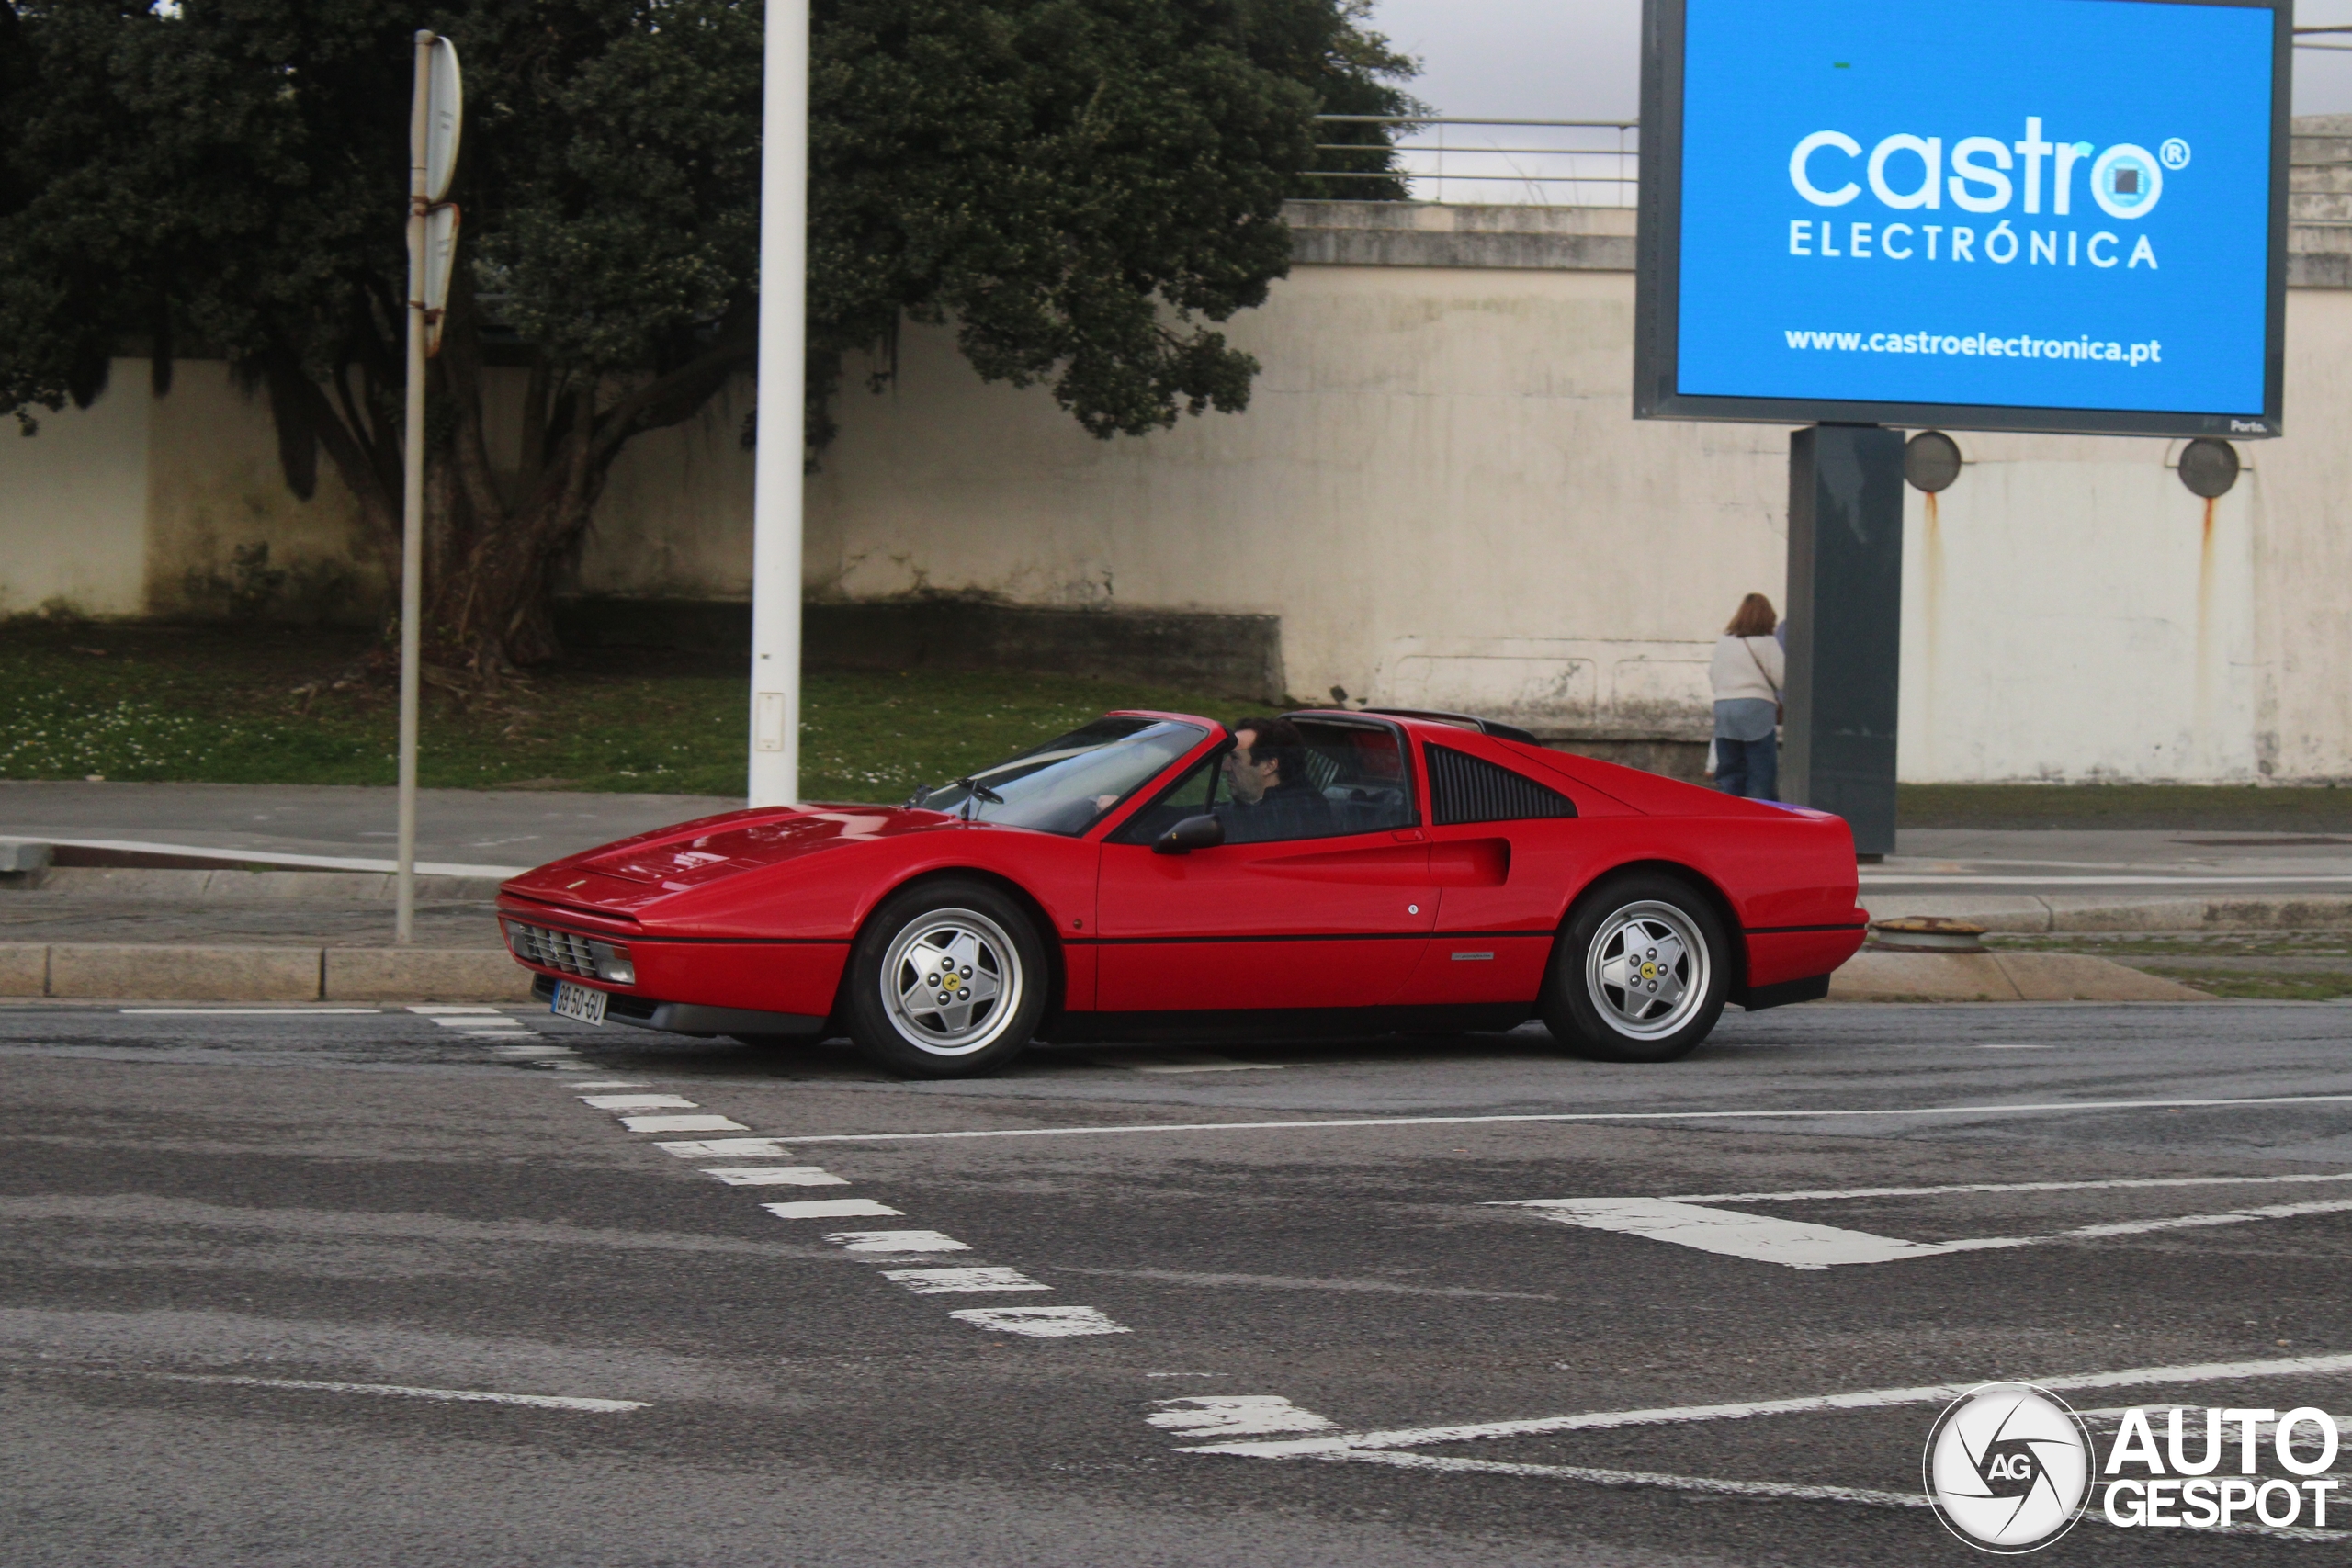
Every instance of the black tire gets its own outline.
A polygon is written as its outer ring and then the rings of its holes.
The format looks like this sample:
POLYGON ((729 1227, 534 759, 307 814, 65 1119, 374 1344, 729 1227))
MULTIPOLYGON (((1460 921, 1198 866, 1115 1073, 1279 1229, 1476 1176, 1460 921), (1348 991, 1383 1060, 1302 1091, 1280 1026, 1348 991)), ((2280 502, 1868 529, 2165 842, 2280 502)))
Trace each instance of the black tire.
POLYGON ((1730 982, 1732 955, 1727 934, 1711 902, 1686 882, 1655 873, 1632 873, 1611 879, 1588 894, 1572 911, 1557 943, 1539 1010, 1555 1039, 1580 1056, 1612 1062, 1663 1063, 1685 1056, 1711 1032, 1724 1010, 1730 982))
POLYGON ((989 884, 961 879, 944 879, 916 885, 889 898, 866 923, 851 954, 846 1013, 851 1036, 874 1065, 899 1076, 940 1078, 972 1077, 997 1069, 1028 1044, 1046 1010, 1050 980, 1045 946, 1029 915, 1015 900, 989 884))

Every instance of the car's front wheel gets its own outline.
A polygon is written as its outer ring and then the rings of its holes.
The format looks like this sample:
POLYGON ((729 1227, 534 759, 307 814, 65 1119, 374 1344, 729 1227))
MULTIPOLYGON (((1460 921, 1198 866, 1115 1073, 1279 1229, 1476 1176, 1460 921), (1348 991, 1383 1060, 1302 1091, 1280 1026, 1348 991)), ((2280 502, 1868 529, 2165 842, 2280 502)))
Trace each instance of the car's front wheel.
POLYGON ((894 897, 868 921, 853 953, 849 1015, 852 1036, 873 1062, 894 1074, 931 1077, 967 1077, 989 1071, 1016 1055, 1028 1043, 1046 1012, 1048 982, 1045 949, 1029 916, 1011 897, 983 883, 950 880, 919 885, 894 897))
POLYGON ((1654 1063, 1674 1060, 1689 1054, 1713 1029, 1726 1002, 1731 958, 1724 927, 1709 902, 1689 886, 1669 876, 1634 874, 1611 880, 1580 901, 1562 934, 1543 998, 1542 1015, 1555 1038, 1580 1055, 1600 1060, 1654 1063))

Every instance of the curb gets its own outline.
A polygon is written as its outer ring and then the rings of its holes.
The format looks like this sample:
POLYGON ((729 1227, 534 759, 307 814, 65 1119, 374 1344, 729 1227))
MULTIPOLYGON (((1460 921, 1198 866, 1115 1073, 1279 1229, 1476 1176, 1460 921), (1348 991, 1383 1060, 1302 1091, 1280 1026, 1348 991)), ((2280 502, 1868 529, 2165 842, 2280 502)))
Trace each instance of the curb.
POLYGON ((2002 933, 2265 931, 2352 926, 2352 895, 2282 896, 2231 895, 2159 898, 2088 895, 1979 895, 1937 892, 1881 892, 1866 886, 1861 892, 1874 919, 1918 916, 1963 919, 2002 933))
POLYGON ((143 944, 0 944, 0 998, 135 998, 163 1001, 268 1002, 350 1001, 529 1001, 532 977, 503 949, 460 949, 220 946, 143 944))
POLYGON ((1894 1001, 1989 1002, 2108 1001, 2212 1002, 2216 997, 2093 955, 2068 953, 1948 953, 1864 952, 1856 954, 1831 976, 1830 1002, 1894 1001))

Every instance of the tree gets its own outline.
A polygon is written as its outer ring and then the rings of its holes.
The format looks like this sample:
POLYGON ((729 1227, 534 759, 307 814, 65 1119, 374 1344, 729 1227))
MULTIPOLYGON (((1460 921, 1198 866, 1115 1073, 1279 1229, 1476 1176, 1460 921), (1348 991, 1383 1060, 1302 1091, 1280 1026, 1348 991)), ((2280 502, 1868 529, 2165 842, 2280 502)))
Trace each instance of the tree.
MULTIPOLYGON (((176 353, 221 354, 271 405, 288 484, 311 494, 321 453, 352 492, 387 568, 398 558, 408 38, 419 23, 458 39, 467 64, 469 127, 458 186, 465 234, 427 419, 435 521, 427 617, 436 654, 486 682, 558 651, 548 611, 556 569, 577 546, 615 458, 637 434, 688 419, 754 360, 761 0, 465 0, 397 18, 373 0, 0 0, 0 406, 24 420, 97 395, 109 356, 143 339, 163 391, 176 353), (517 452, 492 453, 489 369, 526 370, 517 452)), ((1045 384, 1083 426, 1101 436, 1165 428, 1182 412, 1244 408, 1256 365, 1209 326, 1260 302, 1288 263, 1279 204, 1309 164, 1317 106, 1397 113, 1410 65, 1363 28, 1363 0, 816 0, 813 42, 809 449, 822 449, 844 353, 892 343, 900 320, 954 321, 964 353, 987 378, 1045 384)))

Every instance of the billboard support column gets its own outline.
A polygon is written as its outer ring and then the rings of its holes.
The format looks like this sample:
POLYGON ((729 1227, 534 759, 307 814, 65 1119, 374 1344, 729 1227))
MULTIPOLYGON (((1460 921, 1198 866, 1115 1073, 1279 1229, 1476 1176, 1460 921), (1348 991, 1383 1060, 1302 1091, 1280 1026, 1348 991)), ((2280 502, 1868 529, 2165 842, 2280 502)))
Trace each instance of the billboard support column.
POLYGON ((1783 799, 1843 816, 1851 828, 1858 855, 1873 859, 1894 852, 1901 626, 1905 440, 1899 432, 1876 426, 1819 424, 1793 431, 1791 437, 1784 757, 1781 773, 1783 799))

